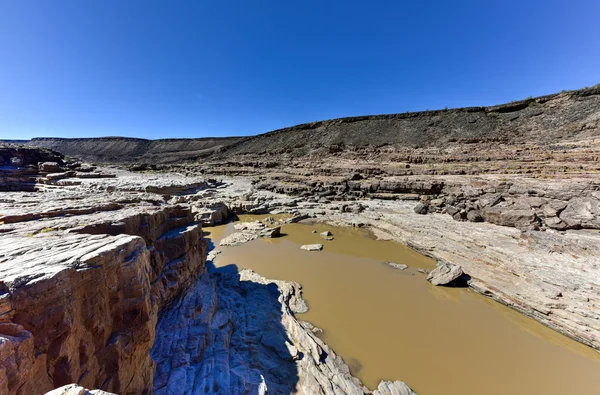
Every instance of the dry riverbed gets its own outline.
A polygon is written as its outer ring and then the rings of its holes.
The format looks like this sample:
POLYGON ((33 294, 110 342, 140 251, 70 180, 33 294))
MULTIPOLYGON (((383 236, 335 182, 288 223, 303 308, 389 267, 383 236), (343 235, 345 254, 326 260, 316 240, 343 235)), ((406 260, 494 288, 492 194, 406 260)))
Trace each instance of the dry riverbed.
MULTIPOLYGON (((381 379, 404 381, 420 394, 546 394, 596 394, 600 384, 600 353, 570 339, 517 312, 467 289, 434 287, 418 269, 432 270, 435 262, 396 242, 375 240, 365 230, 324 225, 286 224, 281 228, 282 238, 258 239, 236 247, 218 247, 221 238, 234 232, 233 223, 206 229, 216 249, 222 251, 214 261, 217 268, 235 264, 239 269, 248 268, 268 278, 296 281, 302 284, 309 312, 298 317, 323 329, 321 336, 351 367, 352 373, 361 379, 367 387, 374 388, 381 379), (323 243, 324 251, 312 252, 300 250, 302 244, 323 243), (384 261, 409 265, 405 271, 389 267, 384 261), (325 240, 319 234, 326 231, 333 233, 333 240, 325 240)), ((241 221, 253 221, 266 216, 241 216, 241 221)))

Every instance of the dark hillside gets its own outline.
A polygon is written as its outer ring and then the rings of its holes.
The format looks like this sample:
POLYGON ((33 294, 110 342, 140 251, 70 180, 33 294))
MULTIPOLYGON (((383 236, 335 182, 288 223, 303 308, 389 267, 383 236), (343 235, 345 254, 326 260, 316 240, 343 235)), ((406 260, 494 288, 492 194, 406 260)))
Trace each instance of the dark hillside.
POLYGON ((493 141, 515 144, 529 142, 548 144, 600 135, 600 87, 596 87, 546 96, 490 107, 477 107, 409 113, 345 118, 299 125, 274 131, 236 142, 221 152, 220 156, 229 156, 237 154, 287 154, 291 156, 318 155, 325 152, 350 151, 378 148, 386 146, 399 149, 436 147, 443 148, 454 144, 493 141))
POLYGON ((27 146, 36 146, 54 149, 66 155, 80 158, 90 161, 117 163, 143 162, 148 163, 173 163, 183 161, 193 161, 210 155, 224 146, 239 141, 239 137, 217 138, 180 139, 170 139, 152 140, 118 137, 104 137, 102 138, 77 138, 73 139, 59 138, 35 138, 28 142, 27 146))
POLYGON ((50 148, 67 155, 90 161, 122 163, 167 163, 192 162, 207 158, 220 160, 237 156, 284 156, 290 158, 308 156, 316 158, 333 153, 377 152, 382 149, 389 151, 401 151, 433 148, 442 149, 454 147, 467 143, 500 143, 511 144, 534 143, 538 145, 555 144, 592 138, 600 135, 600 86, 565 92, 489 107, 476 107, 408 113, 342 118, 298 125, 250 137, 147 140, 143 139, 116 137, 67 139, 61 138, 35 138, 25 145, 50 148))

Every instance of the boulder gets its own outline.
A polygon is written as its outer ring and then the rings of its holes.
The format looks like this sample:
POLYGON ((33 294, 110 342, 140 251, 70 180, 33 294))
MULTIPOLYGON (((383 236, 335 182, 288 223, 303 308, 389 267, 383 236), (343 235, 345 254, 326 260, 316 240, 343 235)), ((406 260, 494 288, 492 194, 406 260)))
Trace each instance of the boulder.
POLYGON ((559 215, 560 219, 571 228, 577 228, 600 229, 600 200, 592 197, 583 197, 581 198, 575 198, 570 200, 566 208, 559 215))
POLYGON ((280 237, 280 227, 274 227, 272 228, 267 228, 263 229, 259 232, 259 236, 265 238, 271 238, 280 237))
POLYGON ((430 206, 426 203, 418 203, 414 208, 415 213, 423 215, 428 213, 429 207, 430 206))
POLYGON ((463 271, 461 266, 445 262, 441 262, 435 269, 430 272, 427 278, 433 285, 447 285, 454 281, 463 275, 463 271))
POLYGON ((536 215, 534 211, 530 209, 515 209, 508 207, 486 207, 481 212, 482 217, 488 222, 498 225, 505 226, 515 227, 520 229, 529 227, 536 219, 536 215))

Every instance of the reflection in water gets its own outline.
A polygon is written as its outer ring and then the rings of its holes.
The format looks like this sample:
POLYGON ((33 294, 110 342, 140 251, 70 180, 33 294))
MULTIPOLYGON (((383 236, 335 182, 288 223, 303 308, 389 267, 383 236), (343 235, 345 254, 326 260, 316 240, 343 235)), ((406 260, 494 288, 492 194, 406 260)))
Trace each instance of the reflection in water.
MULTIPOLYGON (((300 317, 324 329, 323 338, 351 367, 353 372, 370 388, 374 388, 381 379, 404 380, 421 395, 454 394, 466 395, 545 394, 597 394, 600 387, 600 354, 547 328, 517 312, 467 289, 435 287, 425 281, 425 275, 418 272, 417 268, 432 269, 435 265, 433 261, 397 243, 371 239, 365 230, 333 227, 321 224, 312 225, 292 224, 283 226, 282 231, 287 236, 276 239, 261 239, 236 247, 219 247, 218 240, 235 230, 229 225, 206 229, 221 251, 215 263, 220 267, 234 262, 240 267, 249 268, 268 278, 297 281, 303 285, 305 298, 311 310, 300 317), (320 252, 300 251, 300 244, 322 243, 326 247, 320 252), (387 267, 385 261, 408 264, 409 268, 403 271, 387 267), (334 241, 325 241, 318 235, 327 229, 334 234, 334 241)), ((250 220, 243 215, 241 221, 250 220)))

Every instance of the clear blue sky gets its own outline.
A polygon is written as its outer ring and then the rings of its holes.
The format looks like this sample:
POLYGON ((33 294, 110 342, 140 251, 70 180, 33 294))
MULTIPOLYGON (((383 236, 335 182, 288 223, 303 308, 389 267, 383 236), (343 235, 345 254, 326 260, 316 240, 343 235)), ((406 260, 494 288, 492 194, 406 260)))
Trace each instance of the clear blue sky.
POLYGON ((255 134, 300 123, 345 116, 413 111, 438 108, 493 104, 600 83, 600 0, 470 0, 466 1, 416 0, 409 1, 243 0, 170 1, 134 0, 0 0, 0 138, 29 138, 37 136, 81 137, 111 135, 153 138, 218 136, 255 134))

